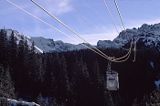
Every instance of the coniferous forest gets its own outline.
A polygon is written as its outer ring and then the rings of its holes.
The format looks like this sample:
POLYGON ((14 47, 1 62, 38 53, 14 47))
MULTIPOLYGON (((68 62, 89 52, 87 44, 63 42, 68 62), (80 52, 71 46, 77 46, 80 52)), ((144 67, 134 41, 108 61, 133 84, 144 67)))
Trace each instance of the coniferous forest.
MULTIPOLYGON (((20 99, 28 101, 34 101, 42 106, 144 106, 148 105, 151 106, 160 103, 160 94, 154 82, 159 78, 160 70, 160 55, 156 48, 151 48, 149 49, 142 46, 144 45, 140 43, 136 44, 139 49, 137 49, 137 57, 136 62, 133 62, 133 54, 130 58, 127 62, 121 63, 112 63, 112 69, 117 71, 119 73, 120 89, 117 91, 108 91, 106 88, 106 78, 105 74, 107 69, 107 61, 91 51, 86 49, 77 51, 46 53, 41 54, 35 52, 34 41, 31 46, 28 46, 27 41, 22 38, 18 43, 14 36, 14 32, 12 32, 11 36, 7 37, 5 30, 0 30, 0 96, 2 97, 20 99), (150 64, 151 61, 155 63, 154 68, 150 64)), ((105 49, 104 52, 109 55, 117 57, 124 55, 127 51, 120 49, 105 49)), ((128 47, 129 44, 125 46, 128 47)))

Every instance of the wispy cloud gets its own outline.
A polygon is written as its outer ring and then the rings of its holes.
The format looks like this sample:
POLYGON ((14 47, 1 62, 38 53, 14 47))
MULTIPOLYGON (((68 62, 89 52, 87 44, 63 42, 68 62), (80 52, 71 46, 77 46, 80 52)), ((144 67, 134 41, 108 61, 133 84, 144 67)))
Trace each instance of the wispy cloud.
MULTIPOLYGON (((46 1, 42 0, 36 0, 38 1, 34 0, 37 2, 42 5, 45 9, 57 16, 63 15, 67 13, 72 12, 74 10, 74 6, 73 5, 72 0, 44 0, 46 1)), ((34 14, 41 17, 46 18, 46 15, 42 10, 37 7, 32 3, 30 2, 32 1, 27 0, 23 0, 23 2, 19 2, 19 0, 13 0, 15 1, 10 0, 13 2, 25 9, 34 14)), ((19 10, 18 9, 12 6, 11 6, 8 4, 7 3, 8 2, 3 1, 2 3, 4 4, 4 8, 3 5, 0 7, 2 10, 1 10, 3 14, 8 14, 10 12, 18 12, 15 10, 19 10), (7 6, 10 8, 5 8, 6 3, 7 4, 7 6)))
MULTIPOLYGON (((22 14, 24 13, 20 10, 4 1, 3 3, 5 4, 3 10, 1 10, 0 14, 4 16, 9 16, 7 15, 11 13, 12 13, 12 20, 13 20, 17 23, 18 22, 22 23, 22 24, 21 24, 16 25, 20 27, 16 29, 24 33, 28 35, 37 36, 44 36, 49 37, 55 39, 55 33, 56 31, 43 24, 31 17, 26 14, 22 14), (24 29, 21 27, 19 26, 23 26, 23 23, 27 23, 25 24, 28 26, 33 25, 32 26, 32 28, 28 27, 25 29, 24 29), (32 30, 32 32, 31 32, 27 30, 32 30), (28 21, 28 25, 27 24, 28 21)), ((74 10, 71 0, 50 0, 42 1, 44 0, 40 0, 36 2, 40 3, 43 6, 48 10, 57 16, 63 16, 63 14, 65 14, 74 10)), ((35 6, 29 1, 27 0, 22 1, 24 2, 20 2, 17 0, 12 1, 15 3, 26 10, 39 17, 43 19, 47 20, 47 22, 49 23, 53 23, 49 20, 46 19, 48 19, 48 17, 45 13, 35 6)), ((10 21, 11 19, 9 18, 10 17, 8 17, 10 21)), ((62 34, 57 33, 60 35, 62 34)))
MULTIPOLYGON (((45 0, 40 0, 39 3, 43 6, 49 11, 52 13, 53 13, 58 16, 58 15, 62 15, 66 13, 70 12, 74 10, 71 0, 47 0, 43 1, 45 0)), ((33 10, 35 14, 43 16, 45 16, 40 9, 36 8, 33 9, 35 10, 33 10)))

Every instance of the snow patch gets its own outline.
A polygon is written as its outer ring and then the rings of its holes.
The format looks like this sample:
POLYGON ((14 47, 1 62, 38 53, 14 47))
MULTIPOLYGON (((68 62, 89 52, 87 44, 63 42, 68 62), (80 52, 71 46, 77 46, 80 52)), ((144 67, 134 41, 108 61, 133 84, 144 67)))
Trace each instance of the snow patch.
POLYGON ((40 106, 40 105, 34 102, 30 102, 22 101, 23 100, 19 101, 15 99, 13 99, 1 97, 0 98, 1 101, 6 101, 7 102, 9 106, 40 106))
POLYGON ((37 49, 40 53, 44 53, 42 52, 44 51, 36 46, 34 46, 36 50, 37 49))
POLYGON ((157 80, 154 82, 158 90, 160 89, 160 80, 157 80))
POLYGON ((153 70, 155 68, 154 63, 153 61, 150 61, 150 65, 152 68, 153 70))
POLYGON ((119 48, 121 46, 116 43, 109 40, 102 40, 104 41, 100 40, 97 42, 97 47, 102 48, 119 48))

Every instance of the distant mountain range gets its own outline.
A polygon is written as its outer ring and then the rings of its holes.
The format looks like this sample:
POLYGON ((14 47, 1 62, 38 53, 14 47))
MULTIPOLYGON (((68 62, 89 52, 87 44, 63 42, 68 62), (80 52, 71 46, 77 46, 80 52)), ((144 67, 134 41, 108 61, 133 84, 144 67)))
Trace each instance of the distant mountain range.
MULTIPOLYGON (((159 51, 160 49, 160 23, 158 24, 150 25, 144 24, 139 28, 127 29, 121 32, 120 33, 113 41, 107 40, 99 40, 97 43, 97 47, 100 48, 104 49, 107 48, 120 48, 132 40, 133 38, 138 40, 138 42, 142 42, 146 47, 156 47, 159 51)), ((36 52, 42 53, 45 52, 62 52, 78 50, 83 49, 87 49, 87 48, 80 44, 76 45, 75 44, 65 43, 62 41, 54 41, 53 39, 49 39, 42 37, 31 37, 20 34, 18 31, 10 29, 6 29, 8 37, 9 36, 10 36, 12 31, 14 31, 15 36, 17 39, 17 43, 21 40, 22 36, 27 40, 29 46, 30 45, 31 45, 33 41, 35 44, 36 52)))
POLYGON ((156 24, 152 25, 143 24, 140 28, 127 29, 121 32, 120 33, 113 41, 108 40, 98 41, 97 46, 100 48, 109 48, 111 47, 118 48, 123 46, 133 39, 137 40, 137 42, 140 42, 145 45, 143 46, 150 47, 155 47, 160 50, 160 24, 156 24))

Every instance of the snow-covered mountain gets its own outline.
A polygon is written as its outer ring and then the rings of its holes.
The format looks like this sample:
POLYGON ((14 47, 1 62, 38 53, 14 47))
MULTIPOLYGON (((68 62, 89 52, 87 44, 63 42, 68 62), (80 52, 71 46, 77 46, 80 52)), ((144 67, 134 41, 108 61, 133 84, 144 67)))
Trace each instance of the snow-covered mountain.
MULTIPOLYGON (((31 46, 33 41, 32 41, 30 36, 24 35, 19 33, 18 31, 10 29, 5 29, 8 39, 10 35, 11 37, 12 32, 13 32, 16 39, 17 45, 19 42, 19 41, 23 39, 26 40, 30 48, 31 46)), ((43 49, 42 51, 36 44, 35 46, 36 52, 41 53, 43 53, 43 49)))
POLYGON ((68 43, 63 43, 65 42, 58 40, 60 41, 55 41, 52 39, 48 39, 41 37, 31 37, 31 41, 34 41, 38 48, 39 48, 45 52, 60 52, 71 51, 75 50, 86 49, 86 48, 79 44, 79 45, 70 44, 68 43))
MULTIPOLYGON (((109 48, 120 48, 124 46, 126 44, 130 42, 133 38, 139 42, 142 42, 145 46, 150 47, 157 47, 160 51, 160 23, 158 24, 150 25, 144 24, 139 28, 127 29, 121 32, 120 33, 113 41, 107 40, 99 40, 97 43, 97 47, 100 48, 104 48, 102 49, 109 48)), ((42 37, 35 37, 25 36, 14 30, 8 29, 6 29, 8 37, 9 36, 10 36, 13 30, 15 35, 15 36, 17 39, 17 43, 22 39, 22 35, 26 41, 27 40, 29 46, 31 46, 32 42, 36 43, 35 44, 36 52, 41 52, 39 53, 48 52, 61 52, 77 50, 83 49, 87 49, 87 48, 80 44, 76 45, 67 43, 65 43, 62 41, 54 41, 53 39, 49 39, 42 37)))
POLYGON ((21 34, 18 31, 10 29, 5 29, 5 30, 7 33, 8 38, 11 34, 13 30, 14 34, 15 38, 16 36, 17 42, 18 44, 21 39, 22 41, 22 36, 24 40, 26 40, 30 48, 32 44, 33 41, 35 45, 36 52, 40 53, 51 52, 62 52, 71 51, 83 49, 88 49, 80 44, 76 45, 67 43, 63 43, 65 42, 58 40, 60 41, 54 41, 53 39, 49 39, 42 37, 32 37, 21 34))
POLYGON ((140 42, 142 43, 147 47, 155 47, 160 50, 160 23, 158 24, 150 25, 144 24, 139 28, 127 29, 121 32, 120 33, 118 37, 117 37, 112 41, 105 40, 103 41, 98 41, 97 46, 100 48, 113 48, 113 47, 115 48, 124 46, 126 44, 132 40, 133 39, 138 41, 136 42, 140 42))

